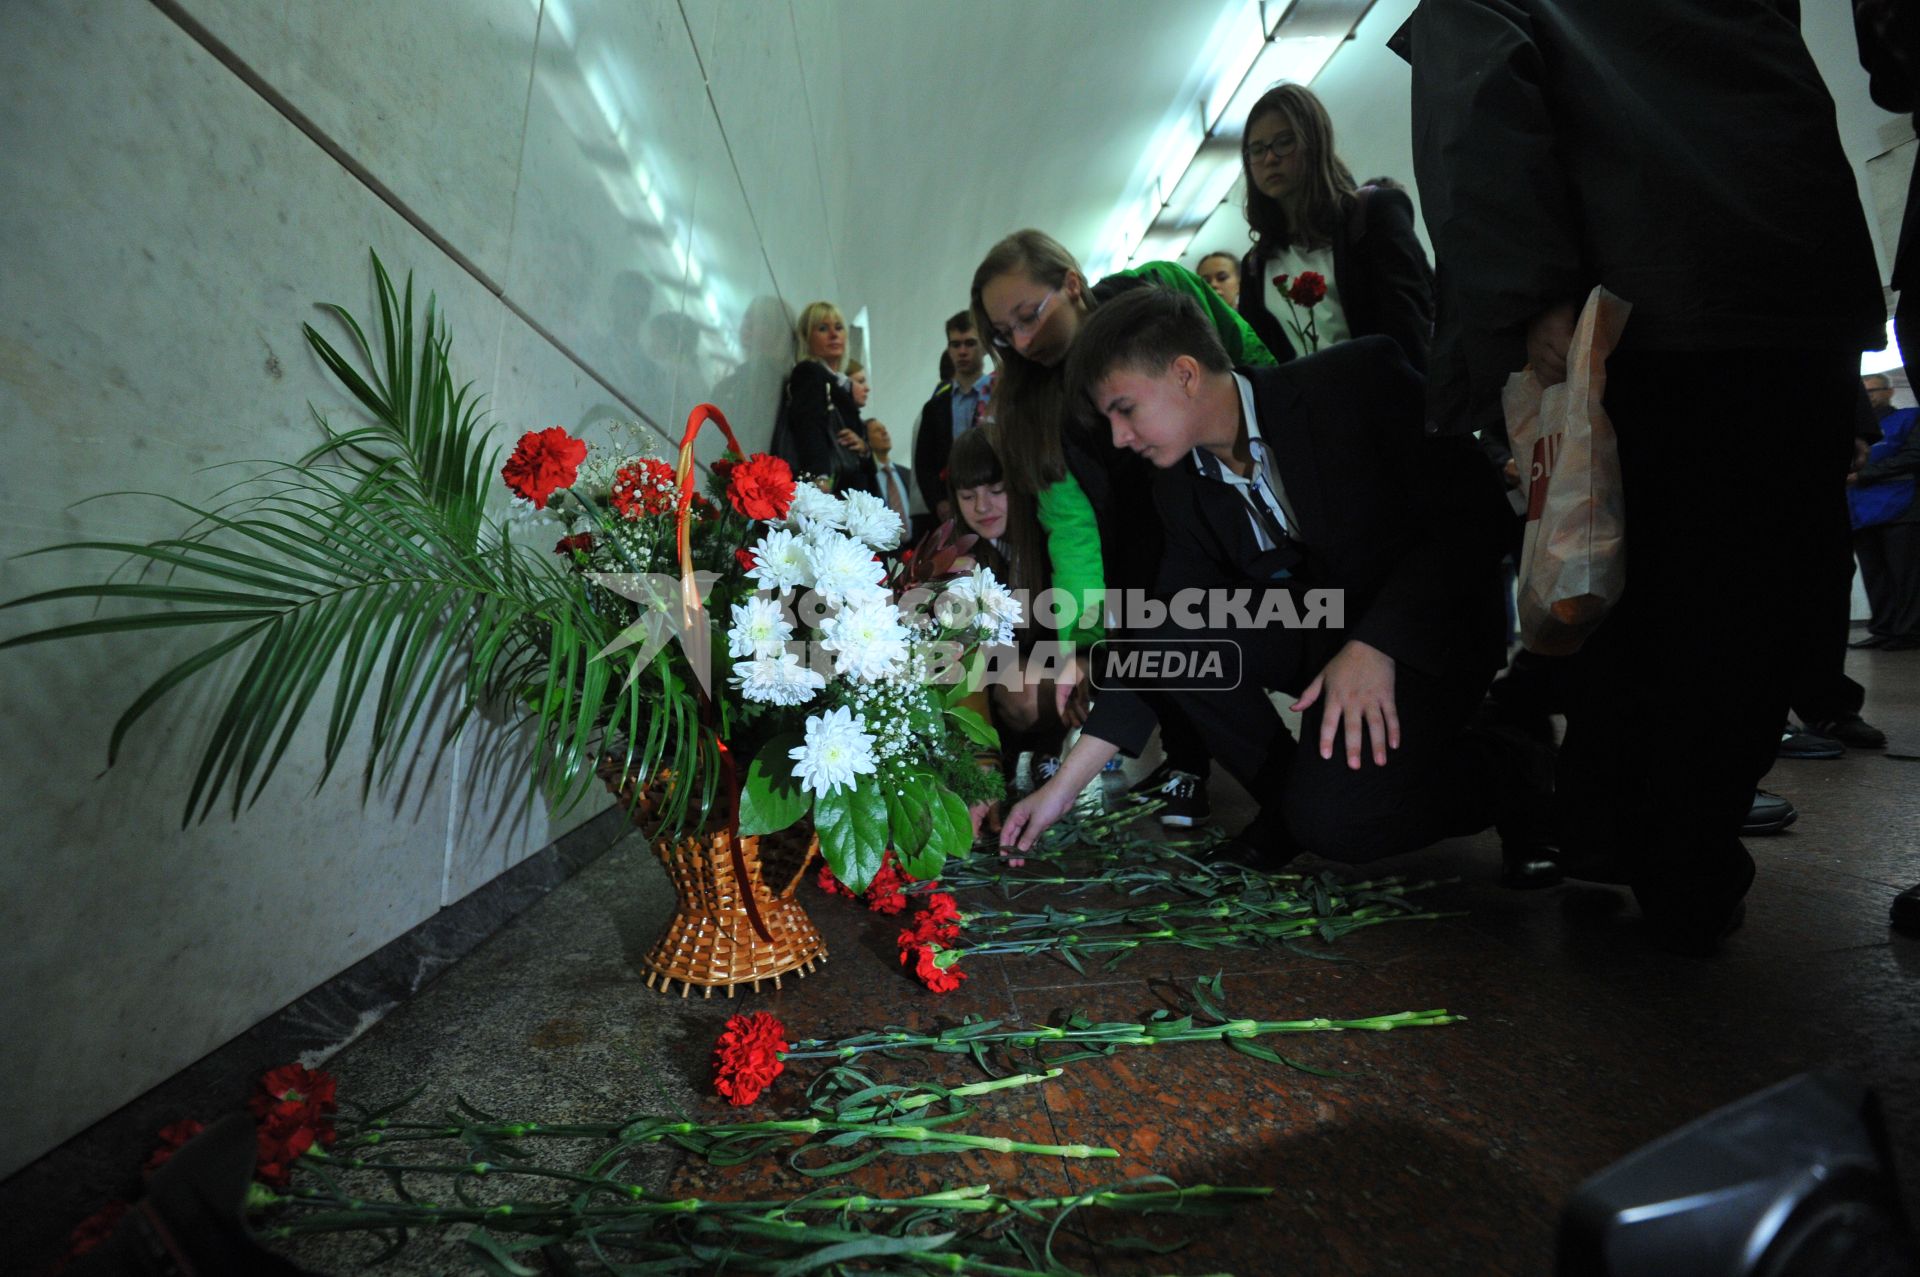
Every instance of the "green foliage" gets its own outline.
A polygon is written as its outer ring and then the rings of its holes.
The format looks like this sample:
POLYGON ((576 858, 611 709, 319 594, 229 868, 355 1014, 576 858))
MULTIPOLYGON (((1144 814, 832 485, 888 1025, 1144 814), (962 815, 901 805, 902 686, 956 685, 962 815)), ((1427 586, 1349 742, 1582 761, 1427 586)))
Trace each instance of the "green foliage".
POLYGON ((620 626, 598 611, 550 546, 522 547, 484 513, 500 462, 469 384, 455 384, 449 331, 430 296, 416 326, 412 279, 399 294, 377 256, 372 260, 379 301, 378 349, 344 307, 327 306, 346 331, 346 354, 309 324, 307 342, 364 412, 364 424, 338 430, 316 409, 325 441, 293 465, 277 464, 212 507, 147 492, 193 519, 181 535, 148 542, 84 541, 38 551, 106 550, 125 556, 134 578, 63 587, 9 602, 10 609, 81 597, 136 609, 14 636, 0 646, 189 627, 206 633, 204 643, 149 684, 113 725, 107 755, 111 766, 131 729, 168 694, 189 681, 209 682, 224 696, 187 795, 182 824, 207 817, 224 793, 234 816, 258 799, 331 675, 334 689, 325 710, 323 782, 368 727, 362 793, 390 781, 442 694, 452 689, 453 713, 427 747, 444 750, 474 709, 487 704, 517 712, 531 735, 530 784, 563 809, 585 795, 607 738, 623 741, 619 760, 636 774, 674 773, 664 815, 675 824, 700 814, 712 796, 717 763, 712 734, 699 724, 696 694, 676 672, 671 647, 637 669, 631 653, 596 659, 620 626))

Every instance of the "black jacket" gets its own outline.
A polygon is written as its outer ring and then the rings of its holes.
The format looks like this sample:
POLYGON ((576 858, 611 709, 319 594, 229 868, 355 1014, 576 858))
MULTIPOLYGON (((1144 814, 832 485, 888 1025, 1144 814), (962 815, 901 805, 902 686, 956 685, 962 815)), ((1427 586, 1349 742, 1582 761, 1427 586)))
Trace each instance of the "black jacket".
MULTIPOLYGON (((1334 284, 1352 337, 1380 334, 1393 338, 1416 370, 1425 373, 1433 324, 1433 273, 1414 229, 1412 201, 1403 191, 1366 186, 1356 198, 1355 214, 1336 228, 1333 239, 1334 284)), ((1279 363, 1284 363, 1298 355, 1285 324, 1267 308, 1262 282, 1273 272, 1269 246, 1257 243, 1241 261, 1242 285, 1237 308, 1279 363)))
POLYGON ((1856 351, 1881 345, 1884 305, 1855 177, 1840 144, 1832 101, 1800 34, 1798 0, 1423 0, 1394 41, 1411 61, 1414 166, 1438 266, 1438 307, 1430 373, 1430 414, 1442 430, 1480 425, 1508 375, 1523 367, 1528 319, 1557 304, 1578 304, 1599 283, 1634 305, 1620 348, 1688 352, 1754 349, 1856 351))
POLYGON ((786 384, 782 428, 776 432, 776 453, 789 461, 797 474, 831 477, 836 493, 857 489, 876 494, 874 469, 871 457, 856 454, 838 441, 837 432, 845 427, 864 439, 864 428, 849 390, 820 362, 810 359, 797 363, 786 384))
MULTIPOLYGON (((1262 435, 1276 455, 1281 481, 1298 520, 1292 545, 1260 551, 1242 500, 1227 484, 1201 476, 1187 459, 1157 473, 1152 498, 1166 539, 1159 567, 1159 589, 1271 589, 1275 568, 1285 567, 1289 587, 1345 590, 1343 640, 1362 640, 1414 670, 1437 675, 1482 667, 1489 679, 1504 657, 1505 618, 1500 567, 1510 514, 1497 478, 1471 441, 1425 435, 1422 380, 1390 339, 1374 335, 1343 343, 1277 367, 1239 370, 1251 380, 1262 435)), ((1088 733, 1135 750, 1153 726, 1145 700, 1129 692, 1102 691, 1087 727, 1088 733)))
POLYGON ((952 426, 953 383, 943 382, 923 407, 915 433, 913 447, 913 469, 918 475, 918 484, 929 515, 936 515, 939 501, 948 499, 948 486, 945 474, 953 443, 952 426))

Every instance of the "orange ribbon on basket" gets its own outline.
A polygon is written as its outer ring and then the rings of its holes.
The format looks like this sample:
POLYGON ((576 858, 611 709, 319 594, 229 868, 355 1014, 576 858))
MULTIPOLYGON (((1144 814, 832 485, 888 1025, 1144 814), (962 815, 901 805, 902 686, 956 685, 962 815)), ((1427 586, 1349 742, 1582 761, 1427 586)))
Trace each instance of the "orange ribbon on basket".
MULTIPOLYGON (((720 408, 705 402, 692 409, 679 448, 676 471, 678 498, 675 514, 677 546, 681 572, 681 635, 704 635, 703 615, 705 610, 694 572, 690 541, 690 514, 695 473, 693 442, 702 426, 710 420, 720 428, 732 453, 746 457, 720 408)), ((719 733, 717 708, 708 688, 712 645, 707 641, 698 653, 687 652, 696 667, 695 684, 699 694, 703 721, 714 730, 723 789, 728 804, 725 829, 728 852, 741 898, 753 929, 764 942, 773 943, 772 936, 759 911, 738 838, 739 808, 739 777, 731 752, 719 733)))

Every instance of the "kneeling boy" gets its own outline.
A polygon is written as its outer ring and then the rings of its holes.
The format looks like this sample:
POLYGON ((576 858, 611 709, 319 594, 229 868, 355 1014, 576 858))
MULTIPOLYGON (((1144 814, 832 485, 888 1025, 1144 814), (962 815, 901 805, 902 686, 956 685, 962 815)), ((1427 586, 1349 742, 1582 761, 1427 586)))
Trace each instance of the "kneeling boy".
POLYGON ((1144 288, 1106 302, 1085 319, 1066 368, 1070 402, 1088 401, 1110 429, 1115 445, 1136 451, 1158 466, 1153 498, 1166 535, 1158 596, 1200 589, 1156 628, 1124 630, 1124 644, 1093 649, 1094 706, 1080 741, 1052 781, 1013 809, 1003 827, 1002 846, 1026 851, 1118 749, 1137 755, 1155 725, 1139 684, 1114 676, 1123 667, 1195 665, 1192 659, 1141 662, 1141 653, 1239 649, 1239 684, 1231 690, 1159 687, 1188 711, 1212 752, 1263 806, 1244 838, 1271 864, 1303 850, 1350 863, 1388 856, 1500 822, 1509 835, 1508 878, 1549 879, 1554 867, 1536 862, 1542 830, 1517 828, 1542 813, 1552 760, 1521 738, 1468 726, 1505 654, 1501 560, 1508 516, 1497 477, 1471 442, 1425 435, 1423 383, 1390 339, 1368 336, 1277 367, 1234 370, 1208 320, 1188 297, 1144 288), (1221 625, 1221 616, 1339 620, 1318 628, 1221 625), (1264 692, 1287 692, 1305 717, 1297 744, 1264 692))

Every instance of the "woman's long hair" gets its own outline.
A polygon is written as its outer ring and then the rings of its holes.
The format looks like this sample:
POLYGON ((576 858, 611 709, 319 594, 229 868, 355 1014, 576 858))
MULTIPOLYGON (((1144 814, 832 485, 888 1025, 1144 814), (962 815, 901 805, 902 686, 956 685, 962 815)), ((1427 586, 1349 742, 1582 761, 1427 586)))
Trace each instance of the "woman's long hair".
MULTIPOLYGON (((994 393, 996 441, 1011 490, 1030 498, 1067 475, 1061 435, 1066 409, 1062 370, 1041 365, 1010 347, 994 346, 1000 372, 994 393)), ((1085 278, 1072 254, 1051 237, 1038 230, 1028 229, 1013 233, 994 245, 974 273, 971 289, 971 305, 976 331, 987 341, 994 330, 981 300, 984 287, 998 276, 1021 273, 1050 288, 1062 288, 1070 272, 1085 278)))
POLYGON ((1352 210, 1356 185, 1352 173, 1336 153, 1332 123, 1321 101, 1305 86, 1289 83, 1274 87, 1258 99, 1249 113, 1243 136, 1250 135, 1256 122, 1268 115, 1280 115, 1294 131, 1304 154, 1306 182, 1298 225, 1290 224, 1286 207, 1259 191, 1253 179, 1251 160, 1244 144, 1241 151, 1245 194, 1244 210, 1253 243, 1269 253, 1303 239, 1312 244, 1327 244, 1352 210))
MULTIPOLYGON (((978 555, 1012 588, 1028 591, 1028 599, 1035 598, 1049 586, 1044 538, 1033 497, 1009 489, 1007 496, 1007 527, 1002 550, 992 555, 978 555)), ((959 490, 1004 483, 1005 475, 994 437, 996 430, 978 428, 968 431, 955 440, 949 456, 946 480, 948 491, 955 494, 956 516, 964 527, 965 519, 957 512, 959 490)))

